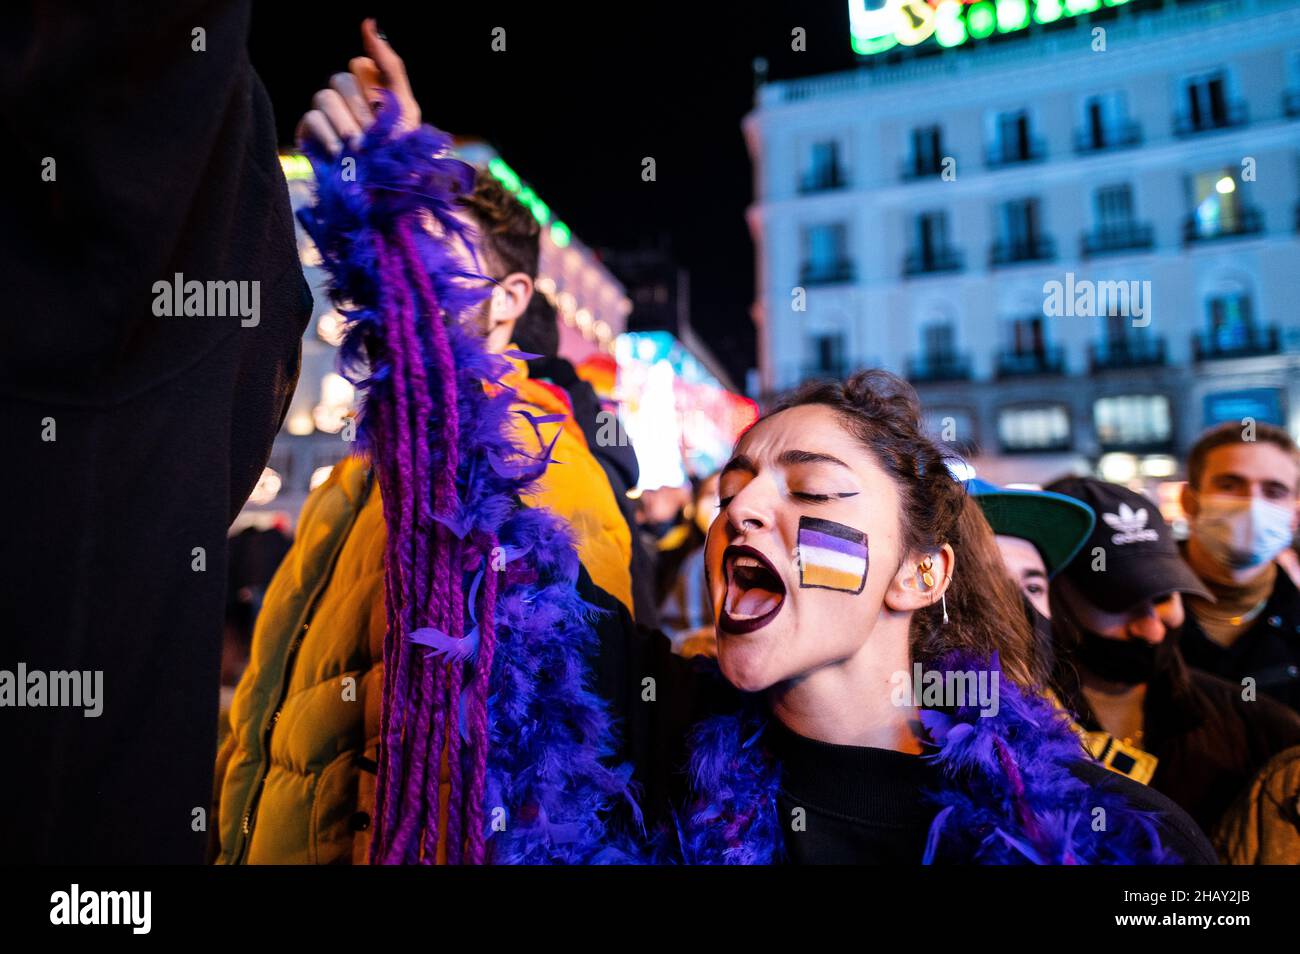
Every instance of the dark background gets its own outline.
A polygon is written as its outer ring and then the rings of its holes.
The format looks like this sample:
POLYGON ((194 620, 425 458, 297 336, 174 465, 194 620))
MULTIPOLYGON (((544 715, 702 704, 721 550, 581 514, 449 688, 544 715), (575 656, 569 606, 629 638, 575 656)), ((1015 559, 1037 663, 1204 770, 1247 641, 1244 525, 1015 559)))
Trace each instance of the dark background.
POLYGON ((754 332, 748 309, 754 297, 754 254, 743 212, 753 199, 751 166, 739 124, 754 102, 753 58, 767 57, 770 78, 777 79, 854 67, 845 0, 798 3, 746 3, 699 0, 694 3, 531 5, 266 3, 255 4, 250 52, 275 105, 281 143, 291 145, 295 126, 315 91, 360 52, 359 24, 373 15, 408 68, 425 120, 459 136, 477 137, 491 143, 584 243, 595 249, 633 249, 664 244, 691 274, 691 321, 739 385, 754 362, 754 332), (642 182, 642 158, 656 159, 657 182, 642 182), (806 52, 791 51, 791 31, 806 28, 806 52), (492 52, 492 29, 506 28, 506 52, 492 52))

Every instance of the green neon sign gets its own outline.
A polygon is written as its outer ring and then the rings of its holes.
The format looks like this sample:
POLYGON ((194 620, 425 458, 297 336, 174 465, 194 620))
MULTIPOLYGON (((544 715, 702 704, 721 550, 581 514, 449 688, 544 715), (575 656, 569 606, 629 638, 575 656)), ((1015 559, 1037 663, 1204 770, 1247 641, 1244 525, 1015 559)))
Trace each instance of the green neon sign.
POLYGON ((549 234, 552 241, 557 247, 567 247, 572 239, 571 231, 563 222, 553 217, 548 205, 529 186, 525 185, 516 172, 498 155, 488 161, 487 167, 490 173, 530 211, 539 224, 545 228, 549 225, 549 234))
POLYGON ((916 46, 931 40, 943 47, 957 47, 972 39, 984 39, 995 33, 1006 34, 1026 29, 1033 24, 1046 24, 1096 11, 1104 7, 1118 7, 1130 0, 882 0, 849 0, 850 35, 853 49, 862 56, 874 55, 901 46, 916 46))

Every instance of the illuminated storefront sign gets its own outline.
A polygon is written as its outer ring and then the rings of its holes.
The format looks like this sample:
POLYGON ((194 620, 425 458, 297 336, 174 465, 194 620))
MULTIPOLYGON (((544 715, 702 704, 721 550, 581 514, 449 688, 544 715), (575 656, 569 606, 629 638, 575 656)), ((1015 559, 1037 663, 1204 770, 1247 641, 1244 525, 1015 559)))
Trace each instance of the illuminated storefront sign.
POLYGON ((932 39, 941 47, 956 47, 972 39, 983 39, 995 33, 1005 34, 1025 29, 1034 24, 1045 24, 1111 7, 1124 5, 1130 0, 927 0, 849 0, 850 27, 853 50, 862 55, 878 54, 898 46, 915 46, 932 39))
POLYGON ((757 419, 757 405, 747 398, 727 391, 675 337, 666 331, 621 334, 616 340, 617 382, 614 393, 619 405, 621 422, 636 454, 640 470, 639 489, 684 485, 689 476, 703 477, 725 464, 740 433, 757 419))
POLYGON ((1228 421, 1240 422, 1246 418, 1278 425, 1284 425, 1280 391, 1270 388, 1252 388, 1214 393, 1204 396, 1204 425, 1208 427, 1228 421))

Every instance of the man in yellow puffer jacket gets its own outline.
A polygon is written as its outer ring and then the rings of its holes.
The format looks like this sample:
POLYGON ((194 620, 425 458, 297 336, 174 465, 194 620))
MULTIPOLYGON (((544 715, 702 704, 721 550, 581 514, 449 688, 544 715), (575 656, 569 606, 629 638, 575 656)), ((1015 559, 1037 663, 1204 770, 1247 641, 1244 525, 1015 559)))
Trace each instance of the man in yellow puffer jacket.
MULTIPOLYGON (((215 792, 219 863, 362 863, 367 859, 379 739, 385 617, 383 564, 386 535, 379 493, 367 461, 348 457, 305 503, 294 544, 269 586, 253 638, 249 665, 236 691, 231 711, 231 732, 218 757, 215 792)), ((560 464, 547 468, 535 494, 522 498, 526 505, 548 507, 571 522, 582 563, 593 584, 631 613, 631 533, 607 480, 559 390, 528 378, 525 364, 515 360, 515 374, 505 380, 518 393, 517 407, 533 414, 565 414, 564 424, 543 424, 541 439, 548 443, 560 427, 552 458, 560 464)), ((479 239, 480 264, 496 281, 479 321, 491 351, 507 351, 513 326, 528 305, 538 257, 538 227, 531 215, 490 176, 480 174, 474 192, 463 201, 479 239)), ((522 415, 513 415, 516 444, 529 453, 542 451, 538 436, 522 415)))

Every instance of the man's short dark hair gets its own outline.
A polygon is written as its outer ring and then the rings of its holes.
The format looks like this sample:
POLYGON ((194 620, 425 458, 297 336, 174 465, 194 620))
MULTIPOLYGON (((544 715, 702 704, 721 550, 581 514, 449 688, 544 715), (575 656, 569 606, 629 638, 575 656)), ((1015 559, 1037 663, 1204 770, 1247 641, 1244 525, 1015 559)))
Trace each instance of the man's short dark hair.
POLYGON ((500 280, 517 271, 535 279, 539 265, 540 226, 530 211, 502 186, 495 176, 485 169, 479 169, 476 174, 473 191, 460 197, 459 201, 473 220, 478 232, 479 251, 485 259, 481 266, 488 271, 489 277, 500 280))
POLYGON ((525 311, 516 323, 513 336, 515 344, 524 352, 551 357, 558 356, 560 331, 555 308, 541 292, 535 290, 525 311))
POLYGON ((1204 473, 1206 459, 1210 451, 1220 447, 1234 444, 1267 443, 1273 444, 1295 458, 1300 454, 1295 441, 1284 428, 1265 422, 1253 423, 1254 440, 1246 440, 1244 424, 1229 421, 1210 428, 1201 435, 1191 449, 1187 465, 1189 486, 1197 490, 1204 473))

